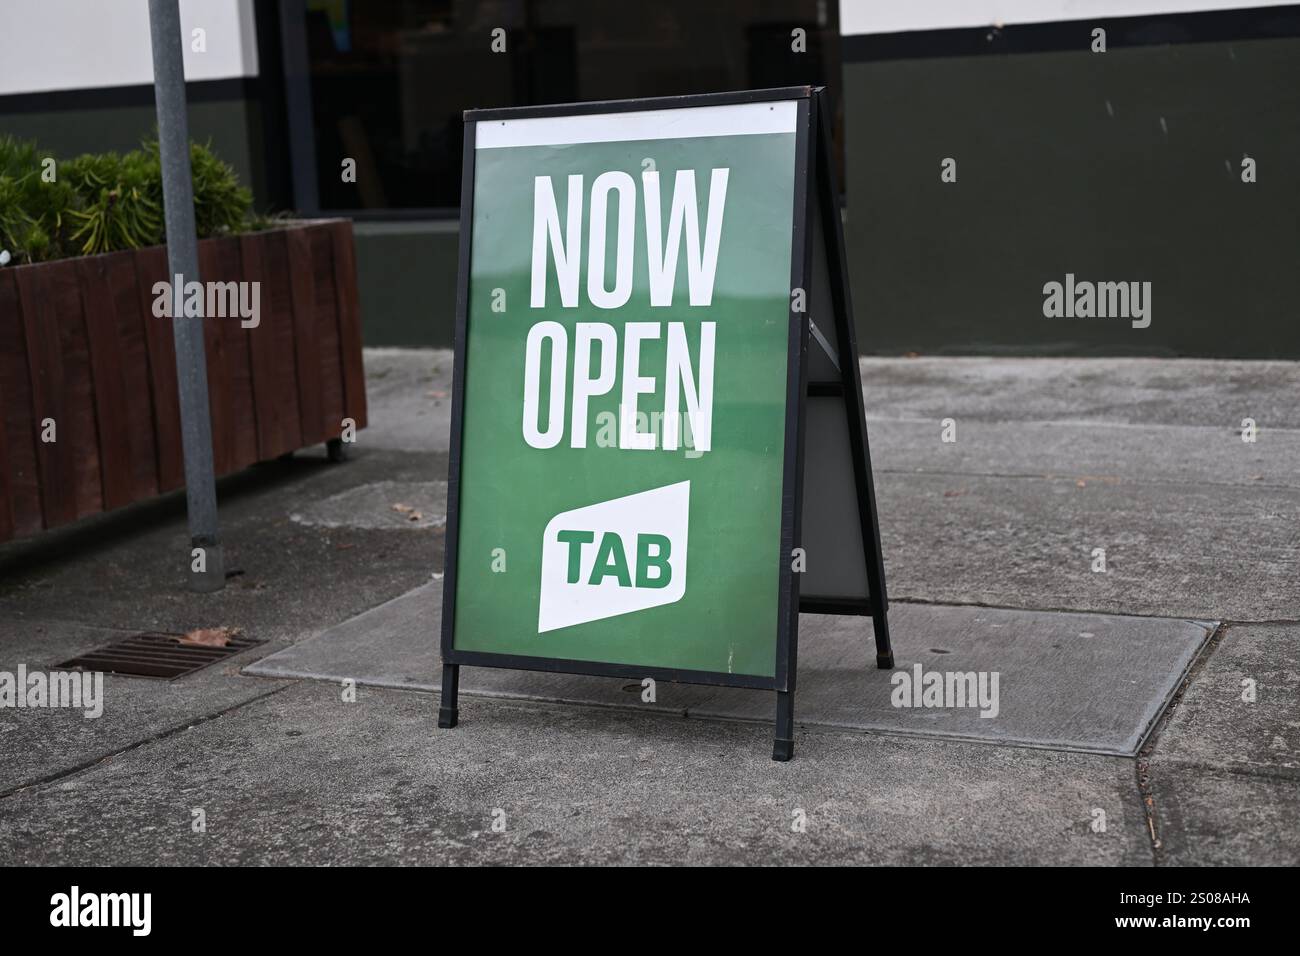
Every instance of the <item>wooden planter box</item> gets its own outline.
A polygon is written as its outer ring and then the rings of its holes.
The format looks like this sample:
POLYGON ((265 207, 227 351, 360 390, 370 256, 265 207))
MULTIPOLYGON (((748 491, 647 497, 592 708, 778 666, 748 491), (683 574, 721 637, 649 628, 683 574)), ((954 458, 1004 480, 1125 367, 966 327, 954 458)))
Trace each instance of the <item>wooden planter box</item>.
MULTIPOLYGON (((165 247, 0 269, 0 541, 54 527, 184 486, 184 476, 172 320, 153 316, 154 283, 169 280, 165 247), (41 441, 44 419, 55 421, 56 442, 41 441)), ((365 427, 366 409, 359 308, 351 223, 346 220, 323 220, 199 243, 201 281, 260 281, 260 325, 243 329, 238 318, 204 318, 215 471, 220 476, 341 435, 346 417, 365 427)))

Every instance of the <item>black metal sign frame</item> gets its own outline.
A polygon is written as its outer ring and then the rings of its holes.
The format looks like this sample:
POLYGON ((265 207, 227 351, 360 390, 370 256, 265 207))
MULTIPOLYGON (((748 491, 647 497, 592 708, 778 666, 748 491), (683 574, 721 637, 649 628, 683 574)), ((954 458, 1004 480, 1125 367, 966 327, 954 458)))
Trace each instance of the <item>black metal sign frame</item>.
POLYGON ((770 90, 520 108, 466 111, 465 118, 454 372, 441 636, 442 680, 438 727, 453 728, 458 722, 459 667, 465 665, 657 680, 775 690, 777 698, 773 760, 792 758, 799 611, 870 616, 873 620, 879 668, 892 668, 884 574, 862 394, 856 361, 857 351, 839 210, 832 171, 828 121, 822 88, 794 87, 770 90), (780 543, 775 559, 779 568, 776 657, 773 677, 460 650, 454 645, 465 390, 477 124, 497 120, 611 113, 795 100, 797 117, 790 289, 811 290, 814 243, 824 242, 830 275, 831 303, 807 302, 803 311, 790 310, 780 543), (804 429, 808 395, 809 310, 832 311, 842 380, 830 389, 843 396, 864 552, 868 596, 825 597, 801 603, 799 575, 793 569, 791 556, 800 541, 805 462, 804 429), (810 234, 814 221, 821 224, 821 235, 810 234))

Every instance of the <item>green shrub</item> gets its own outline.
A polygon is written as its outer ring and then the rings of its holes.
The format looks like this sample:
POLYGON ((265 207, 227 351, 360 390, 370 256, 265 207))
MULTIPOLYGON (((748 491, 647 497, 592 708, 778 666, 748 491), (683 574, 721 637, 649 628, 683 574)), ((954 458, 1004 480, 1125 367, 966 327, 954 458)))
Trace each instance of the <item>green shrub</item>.
MULTIPOLYGON (((144 142, 140 148, 121 154, 113 152, 86 154, 57 164, 54 183, 42 178, 45 157, 33 143, 0 136, 0 249, 8 249, 15 262, 32 262, 157 245, 165 241, 160 158, 156 139, 144 142)), ((252 193, 240 184, 232 168, 213 153, 209 145, 190 143, 196 229, 199 239, 260 228, 265 219, 251 215, 252 193)))
MULTIPOLYGON (((200 238, 243 231, 247 229, 252 202, 251 190, 240 185, 233 168, 217 157, 208 146, 191 143, 191 163, 195 208, 196 229, 200 238)), ((156 162, 159 153, 156 141, 150 144, 156 162)))
POLYGON ((161 175, 158 160, 138 149, 121 156, 115 153, 85 154, 62 164, 61 172, 82 201, 81 208, 69 212, 75 227, 69 239, 78 244, 77 251, 86 255, 159 244, 164 238, 161 195, 161 175))
POLYGON ((8 137, 0 137, 0 249, 8 249, 15 260, 24 259, 34 261, 66 255, 63 243, 70 223, 69 212, 76 207, 77 197, 67 180, 42 181, 42 159, 34 143, 18 141, 8 137))

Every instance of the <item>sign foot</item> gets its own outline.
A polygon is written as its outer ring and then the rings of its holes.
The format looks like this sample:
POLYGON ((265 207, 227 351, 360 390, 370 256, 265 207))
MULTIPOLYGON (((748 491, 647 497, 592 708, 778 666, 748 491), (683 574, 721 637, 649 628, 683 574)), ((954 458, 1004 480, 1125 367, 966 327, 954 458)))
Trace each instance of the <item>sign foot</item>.
POLYGON ((454 728, 458 722, 458 689, 459 665, 449 664, 444 664, 438 723, 438 727, 444 729, 454 728))
POLYGON ((773 759, 777 761, 789 761, 793 756, 793 691, 777 691, 777 707, 773 759))

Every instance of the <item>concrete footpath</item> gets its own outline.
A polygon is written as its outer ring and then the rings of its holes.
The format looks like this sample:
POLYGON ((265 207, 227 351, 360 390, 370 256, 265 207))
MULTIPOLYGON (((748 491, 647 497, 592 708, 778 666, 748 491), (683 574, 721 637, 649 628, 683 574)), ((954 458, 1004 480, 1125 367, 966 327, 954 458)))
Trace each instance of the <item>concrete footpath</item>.
POLYGON ((1300 864, 1300 364, 1116 359, 864 359, 862 367, 899 669, 1003 671, 998 715, 892 707, 890 674, 872 670, 871 630, 862 620, 803 616, 795 760, 771 762, 771 694, 662 686, 653 704, 625 681, 465 670, 458 729, 436 730, 436 631, 443 552, 451 360, 449 352, 368 350, 371 421, 345 464, 330 464, 319 447, 219 483, 229 587, 206 597, 186 592, 184 497, 175 495, 0 548, 0 674, 48 670, 72 656, 137 633, 228 626, 265 643, 173 682, 107 675, 100 717, 72 708, 0 707, 0 859, 13 864, 517 863, 1300 864), (1257 441, 1241 441, 1245 418, 1257 423, 1257 441))

